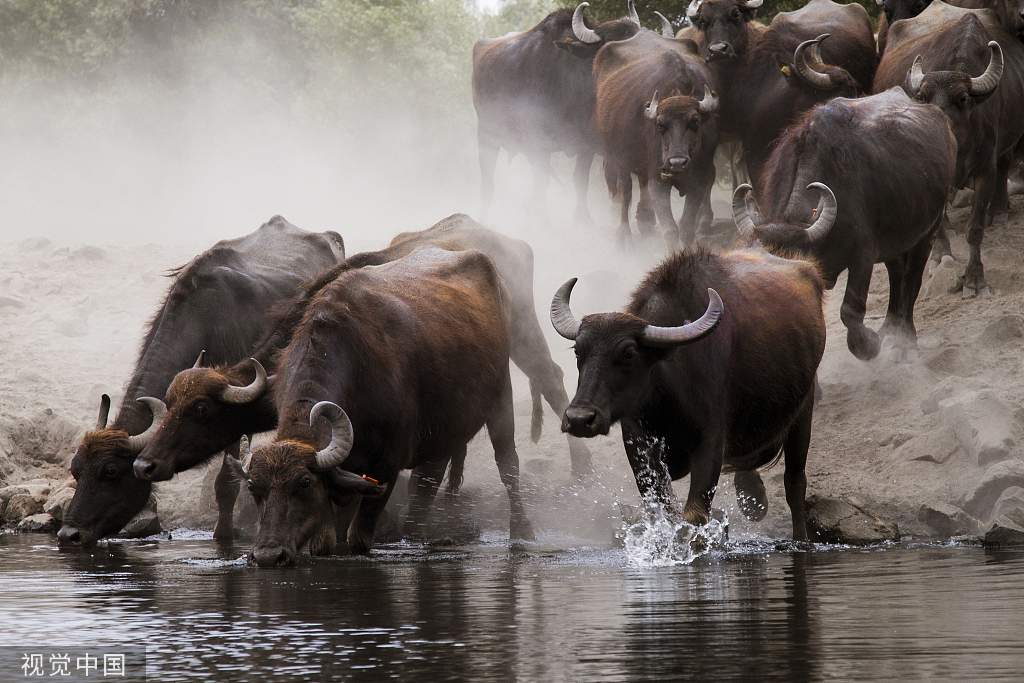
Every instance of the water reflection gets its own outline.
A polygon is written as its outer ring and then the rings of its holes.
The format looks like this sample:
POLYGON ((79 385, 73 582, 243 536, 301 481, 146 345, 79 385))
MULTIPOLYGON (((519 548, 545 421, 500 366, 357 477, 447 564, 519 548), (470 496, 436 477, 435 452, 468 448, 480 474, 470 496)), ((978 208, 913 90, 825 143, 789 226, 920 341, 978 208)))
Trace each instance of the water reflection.
POLYGON ((1024 664, 1024 552, 933 546, 780 552, 773 548, 739 547, 701 559, 693 566, 634 568, 622 550, 492 545, 442 549, 389 545, 367 558, 318 558, 293 569, 254 570, 241 561, 249 548, 202 541, 112 543, 93 552, 59 552, 36 536, 0 536, 0 618, 7 627, 0 634, 0 646, 47 643, 64 636, 86 645, 116 642, 147 646, 151 681, 217 680, 590 681, 648 681, 1021 680, 1024 664))

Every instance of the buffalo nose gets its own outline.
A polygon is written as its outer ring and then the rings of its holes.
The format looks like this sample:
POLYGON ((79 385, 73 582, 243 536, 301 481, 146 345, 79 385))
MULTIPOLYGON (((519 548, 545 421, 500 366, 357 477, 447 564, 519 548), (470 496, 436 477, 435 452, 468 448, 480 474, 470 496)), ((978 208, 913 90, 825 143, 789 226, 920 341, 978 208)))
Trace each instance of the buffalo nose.
POLYGON ((709 45, 708 50, 713 54, 727 54, 729 50, 729 45, 722 41, 718 41, 709 45))
POLYGON ((82 535, 79 529, 66 525, 61 527, 57 534, 59 546, 72 546, 79 545, 82 539, 82 535))
POLYGON ((153 475, 156 468, 156 463, 138 458, 133 462, 133 469, 136 477, 143 480, 152 480, 153 475))
POLYGON ((284 547, 278 546, 267 546, 253 549, 252 558, 260 568, 266 568, 284 566, 290 563, 290 558, 284 547))
POLYGON ((594 409, 575 406, 569 406, 565 411, 563 428, 569 426, 578 428, 581 427, 589 429, 593 427, 597 419, 597 414, 594 409))
POLYGON ((679 171, 684 170, 688 167, 690 160, 688 157, 674 157, 669 159, 665 170, 674 171, 679 171))

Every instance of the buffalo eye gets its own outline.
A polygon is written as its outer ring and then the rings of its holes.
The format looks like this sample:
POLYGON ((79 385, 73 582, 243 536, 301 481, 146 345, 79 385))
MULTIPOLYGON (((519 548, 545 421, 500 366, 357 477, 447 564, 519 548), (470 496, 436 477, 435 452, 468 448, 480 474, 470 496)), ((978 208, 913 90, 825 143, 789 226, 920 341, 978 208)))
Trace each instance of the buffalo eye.
POLYGON ((657 125, 658 129, 661 134, 664 134, 667 130, 667 126, 663 123, 659 122, 657 125))
POLYGON ((958 104, 962 106, 966 106, 969 102, 970 98, 969 94, 964 93, 959 96, 958 100, 958 104))
POLYGON ((622 351, 620 355, 620 361, 628 363, 634 361, 638 355, 637 349, 633 346, 629 346, 622 351))
POLYGON ((311 484, 311 478, 307 476, 300 481, 300 487, 304 489, 309 487, 311 484))
POLYGON ((741 12, 739 8, 734 6, 732 9, 731 13, 731 17, 735 20, 735 19, 739 19, 741 16, 741 12))
POLYGON ((104 475, 109 478, 115 478, 119 473, 119 468, 115 464, 111 463, 106 465, 103 470, 104 475))
POLYGON ((194 417, 201 419, 205 418, 208 414, 209 410, 209 406, 203 401, 198 401, 191 407, 190 411, 194 417))

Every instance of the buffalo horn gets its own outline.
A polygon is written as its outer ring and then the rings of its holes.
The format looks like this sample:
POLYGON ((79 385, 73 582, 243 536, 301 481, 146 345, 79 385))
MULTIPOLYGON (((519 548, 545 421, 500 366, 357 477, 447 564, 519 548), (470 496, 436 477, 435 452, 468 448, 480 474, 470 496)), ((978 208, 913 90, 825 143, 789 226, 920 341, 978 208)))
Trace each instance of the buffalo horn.
POLYGON ((808 65, 805 53, 809 47, 816 44, 830 35, 824 34, 815 39, 802 42, 796 49, 794 55, 794 67, 797 73, 803 81, 815 88, 821 90, 829 90, 836 87, 829 76, 815 71, 808 65))
POLYGON ((657 117, 657 111, 659 102, 658 99, 658 91, 655 91, 651 101, 648 106, 645 110, 645 117, 650 120, 655 120, 657 117))
POLYGON ((724 312, 724 305, 718 293, 714 289, 708 288, 709 304, 703 316, 697 321, 678 327, 659 327, 647 324, 642 340, 645 345, 661 347, 669 347, 696 342, 711 333, 719 323, 724 312))
POLYGON ((555 330, 566 339, 575 340, 578 334, 581 323, 574 318, 569 306, 569 300, 572 290, 578 279, 573 277, 559 288, 552 299, 550 314, 551 321, 555 330))
POLYGON ((708 85, 705 85, 704 90, 704 95, 703 99, 699 101, 699 110, 702 114, 709 115, 717 111, 719 103, 718 98, 713 95, 708 85))
POLYGON ((256 378, 250 385, 243 387, 228 386, 222 392, 220 396, 220 400, 227 403, 238 404, 244 404, 253 402, 262 396, 266 389, 267 381, 267 377, 266 372, 262 365, 255 359, 251 357, 251 361, 256 372, 256 378))
POLYGON ((327 401, 322 401, 314 405, 310 413, 310 426, 314 424, 317 418, 322 414, 330 421, 332 429, 332 438, 328 446, 316 454, 316 468, 320 471, 327 471, 339 466, 345 461, 351 451, 354 439, 352 425, 345 411, 334 403, 327 401))
POLYGON ((813 224, 806 231, 806 235, 809 242, 813 244, 823 238, 831 229, 837 215, 837 204, 834 194, 829 187, 822 183, 814 182, 807 186, 807 190, 814 187, 822 191, 816 212, 817 218, 813 224))
POLYGON ((249 438, 244 434, 239 441, 239 459, 242 471, 244 474, 248 475, 252 454, 249 438))
POLYGON ((205 360, 205 349, 200 352, 200 353, 194 365, 193 364, 193 369, 197 369, 202 367, 205 360))
POLYGON ((656 14, 660 20, 662 25, 662 36, 670 38, 674 38, 674 33, 672 25, 669 21, 664 15, 657 11, 653 12, 656 14))
POLYGON ((140 453, 147 445, 161 425, 163 421, 167 411, 165 403, 160 399, 152 397, 142 397, 137 399, 138 402, 144 403, 150 407, 153 415, 152 422, 149 428, 141 434, 128 437, 128 442, 129 450, 134 454, 140 453))
POLYGON ((884 0, 876 0, 876 4, 881 7, 882 6, 884 5, 884 0))
POLYGON ((600 42, 601 38, 596 32, 586 26, 583 19, 583 13, 585 8, 589 7, 589 2, 582 2, 573 13, 572 24, 573 31, 577 39, 581 42, 589 44, 600 42))
POLYGON ((102 394, 96 429, 101 430, 105 428, 108 420, 109 411, 111 404, 110 397, 106 394, 102 394))
POLYGON ((913 62, 908 79, 908 84, 911 96, 917 96, 923 81, 924 75, 922 66, 923 62, 921 55, 918 55, 913 62))
POLYGON ((755 239, 754 230, 755 226, 749 214, 746 199, 747 195, 752 191, 751 185, 745 183, 738 186, 734 191, 732 203, 734 220, 737 230, 742 237, 747 240, 751 240, 755 239))
POLYGON ((627 0, 627 4, 628 8, 629 18, 638 28, 641 27, 641 24, 635 7, 634 0, 627 0))
POLYGON ((692 0, 687 9, 687 17, 692 21, 696 16, 698 12, 700 4, 700 0, 692 0))
POLYGON ((763 4, 763 0, 748 0, 745 4, 745 8, 749 10, 751 9, 755 9, 759 8, 763 4))
POLYGON ((990 61, 985 71, 981 76, 970 79, 970 94, 976 96, 985 95, 992 91, 999 83, 1003 70, 1003 57, 1001 49, 999 45, 995 40, 988 43, 991 52, 990 61))

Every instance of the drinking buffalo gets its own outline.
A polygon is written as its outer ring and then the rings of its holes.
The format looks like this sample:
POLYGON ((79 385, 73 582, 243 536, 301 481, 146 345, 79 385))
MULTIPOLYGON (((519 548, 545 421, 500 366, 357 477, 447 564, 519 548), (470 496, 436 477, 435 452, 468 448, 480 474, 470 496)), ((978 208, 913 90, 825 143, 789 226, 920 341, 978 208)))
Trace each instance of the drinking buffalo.
MULTIPOLYGON (((206 358, 213 363, 234 362, 248 354, 253 344, 265 332, 267 309, 293 294, 298 286, 317 271, 333 265, 345 255, 342 239, 336 232, 306 233, 277 215, 249 236, 221 241, 173 273, 174 280, 147 333, 117 416, 107 424, 110 399, 103 395, 96 429, 86 433, 72 461, 71 470, 78 484, 58 535, 58 544, 92 546, 98 539, 118 533, 144 506, 151 494, 151 483, 132 475, 132 462, 152 436, 163 412, 161 402, 144 397, 163 394, 178 371, 191 366, 204 349, 206 358)), ((222 514, 214 535, 229 538, 232 534, 229 514, 235 498, 218 496, 222 514), (226 525, 223 510, 228 510, 226 525)), ((218 451, 237 441, 237 437, 218 446, 218 451)))
POLYGON ((714 156, 718 141, 717 117, 718 99, 712 92, 714 85, 706 64, 691 51, 694 43, 664 37, 645 30, 629 40, 607 44, 598 54, 593 69, 597 95, 594 123, 601 138, 606 170, 613 168, 618 187, 609 187, 613 194, 619 194, 621 203, 619 239, 630 238, 629 211, 632 194, 632 173, 637 175, 641 192, 641 201, 638 207, 638 226, 643 233, 653 221, 651 209, 644 199, 648 197, 670 243, 693 241, 697 227, 698 211, 703 203, 710 202, 710 194, 715 178, 714 156), (686 205, 678 227, 673 218, 670 197, 673 187, 686 197, 686 205))
POLYGON ((953 186, 959 188, 971 183, 975 190, 972 209, 966 228, 970 256, 962 281, 964 298, 988 292, 980 250, 985 228, 989 223, 1005 221, 1008 209, 1007 180, 1015 149, 1024 135, 1024 44, 1002 28, 991 11, 961 9, 936 1, 917 17, 898 22, 890 29, 888 45, 876 77, 876 87, 903 86, 916 101, 935 104, 947 115, 957 141, 958 149, 953 186))
POLYGON ((550 313, 553 325, 560 335, 574 341, 580 378, 577 392, 565 413, 562 429, 583 438, 608 433, 612 423, 621 422, 623 443, 641 495, 647 501, 660 503, 671 516, 677 509, 671 481, 690 474, 690 487, 682 518, 693 526, 707 523, 721 471, 734 470, 738 497, 745 515, 759 520, 766 512, 765 489, 756 469, 778 459, 781 448, 785 455, 785 487, 796 541, 808 538, 804 519, 805 465, 810 437, 816 371, 825 347, 821 279, 812 263, 778 258, 756 247, 718 255, 699 249, 677 252, 645 277, 623 313, 600 313, 574 319, 568 304, 575 278, 567 282, 554 296, 550 313))
POLYGON ((289 565, 304 545, 314 554, 332 553, 336 541, 329 501, 360 495, 359 508, 347 531, 349 548, 357 554, 370 551, 376 523, 402 469, 414 468, 407 528, 422 529, 430 503, 450 461, 449 490, 459 488, 468 441, 486 424, 511 507, 510 538, 534 538, 520 498, 509 363, 512 303, 496 267, 484 253, 474 250, 451 252, 427 245, 394 262, 346 271, 313 298, 280 361, 275 388, 279 425, 275 442, 254 452, 246 475, 260 515, 252 558, 261 566, 289 565), (330 443, 324 448, 316 417, 325 410, 333 428, 330 443))
POLYGON ((750 186, 738 187, 733 200, 735 224, 742 235, 782 254, 800 252, 816 261, 827 288, 832 288, 842 270, 848 270, 848 281, 840 315, 847 330, 848 349, 862 361, 878 355, 882 336, 893 335, 897 358, 917 347, 913 310, 935 233, 942 218, 948 188, 953 177, 957 145, 946 118, 937 107, 914 102, 897 87, 878 95, 854 100, 839 98, 817 107, 783 134, 765 170, 760 209, 752 219, 746 199, 750 186), (888 311, 879 335, 863 325, 873 264, 885 262, 890 284, 888 311))

